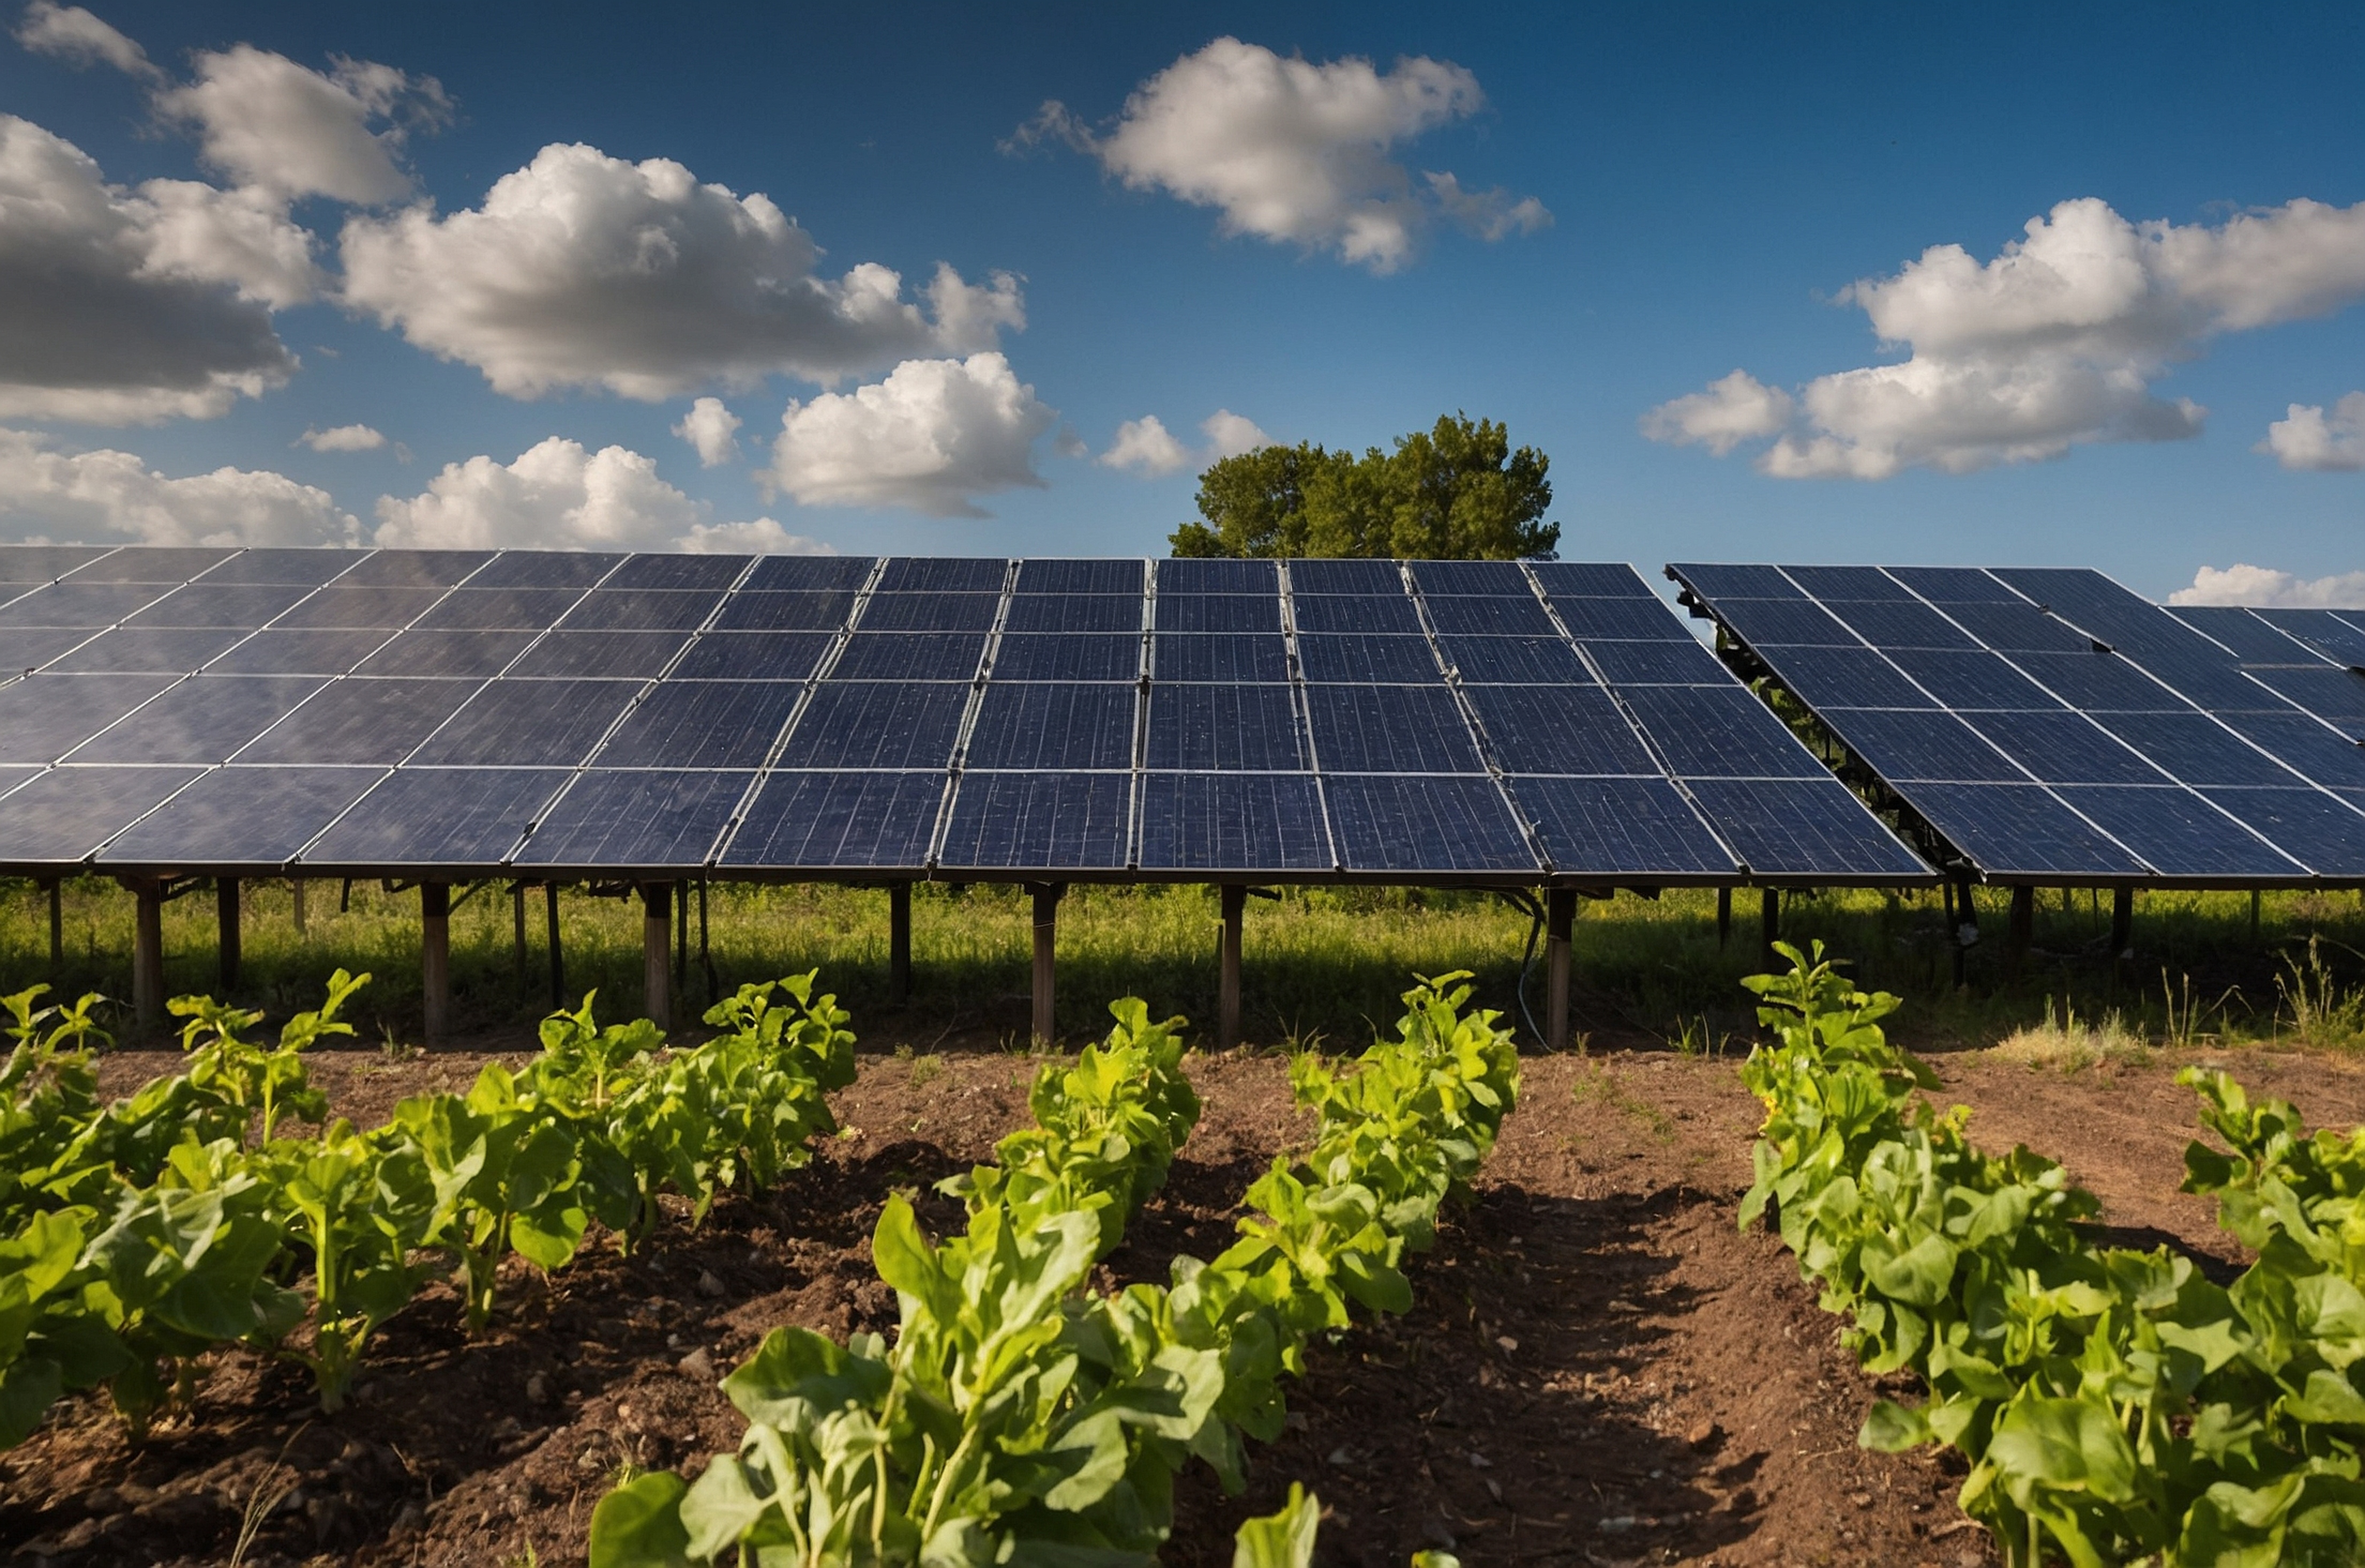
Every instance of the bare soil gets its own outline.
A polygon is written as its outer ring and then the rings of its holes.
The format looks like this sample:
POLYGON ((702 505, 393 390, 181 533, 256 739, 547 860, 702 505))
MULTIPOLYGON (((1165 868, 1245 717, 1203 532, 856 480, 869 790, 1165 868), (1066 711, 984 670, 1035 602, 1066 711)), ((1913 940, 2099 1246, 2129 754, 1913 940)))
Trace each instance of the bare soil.
MULTIPOLYGON (((1324 1499, 1323 1562, 1400 1567, 1416 1549, 1448 1548, 1468 1563, 1865 1564, 1869 1568, 1978 1568, 1994 1558, 1953 1503, 1959 1461, 1864 1453, 1854 1437, 1877 1386, 1860 1372, 1777 1241, 1734 1226, 1758 1112, 1730 1059, 1684 1057, 1597 1035, 1589 1056, 1537 1057, 1474 1203, 1449 1215, 1433 1252, 1414 1261, 1415 1309, 1314 1347, 1283 1439, 1254 1455, 1248 1494, 1227 1498, 1203 1470, 1183 1478, 1168 1563, 1222 1568, 1239 1519, 1277 1506, 1294 1479, 1324 1499)), ((701 1227, 671 1224, 630 1260, 597 1248, 549 1280, 517 1263, 494 1329, 471 1340, 453 1290, 438 1284, 383 1329, 353 1401, 333 1417, 318 1412, 300 1369, 240 1350, 217 1354, 193 1410, 133 1447, 100 1397, 74 1398, 0 1463, 0 1551, 28 1564, 229 1563, 272 1564, 580 1564, 590 1509, 626 1465, 696 1469, 740 1432, 714 1382, 776 1325, 890 1331, 895 1301, 869 1266, 868 1236, 890 1191, 910 1192, 932 1229, 957 1225, 958 1206, 930 1190, 1025 1120, 1033 1061, 958 1036, 920 1056, 871 1052, 835 1108, 847 1131, 775 1191, 725 1197, 701 1227)), ((2193 1105, 2166 1055, 2062 1073, 1965 1053, 1934 1058, 1948 1100, 1971 1104, 1980 1141, 2050 1152, 2103 1200, 2109 1241, 2178 1246, 2229 1269, 2242 1260, 2203 1200, 2176 1193, 2193 1105)), ((1206 1112, 1169 1181, 1105 1268, 1105 1282, 1163 1278, 1173 1255, 1220 1250, 1249 1182, 1302 1134, 1280 1056, 1246 1052, 1191 1058, 1206 1112)), ((341 1115, 375 1123, 404 1094, 466 1084, 483 1061, 531 1045, 510 1036, 424 1057, 324 1050, 313 1069, 341 1115)), ((2365 1122, 2365 1072, 2317 1055, 2246 1052, 2221 1058, 2251 1086, 2294 1100, 2315 1123, 2365 1122)), ((112 1092, 174 1068, 170 1052, 123 1052, 105 1064, 112 1092)))

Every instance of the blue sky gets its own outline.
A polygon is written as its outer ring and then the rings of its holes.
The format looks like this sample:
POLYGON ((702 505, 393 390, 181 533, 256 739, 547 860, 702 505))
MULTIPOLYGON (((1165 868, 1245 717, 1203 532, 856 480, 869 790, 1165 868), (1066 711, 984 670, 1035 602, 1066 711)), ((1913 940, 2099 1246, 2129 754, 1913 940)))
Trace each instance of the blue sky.
POLYGON ((0 111, 27 125, 0 151, 0 538, 246 538, 726 546, 1026 554, 1161 552, 1224 410, 1279 441, 1374 444, 1458 408, 1548 453, 1565 557, 2092 564, 2156 596, 2243 563, 2267 571, 2215 588, 2292 600, 2365 594, 2365 23, 2354 9, 2217 13, 2197 7, 577 7, 95 5, 16 12, 0 49, 0 111), (801 244, 841 303, 849 269, 892 268, 908 314, 815 337, 763 288, 801 244), (163 323, 86 364, 13 311, 55 319, 80 267, 163 323), (524 230, 463 227, 505 176, 521 203, 573 207, 584 255, 517 262, 524 230), (711 241, 718 198, 643 188, 654 159, 744 199, 760 193, 794 223, 785 242, 711 241), (285 346, 259 373, 252 353, 193 393, 186 357, 220 349, 225 322, 285 346), (741 423, 713 466, 679 434, 695 398, 715 396, 741 423), (223 238, 160 216, 227 211, 279 247, 270 266, 223 238), (48 180, 107 191, 104 213, 28 219, 48 180), (924 293, 941 263, 966 291, 960 322, 924 293), (298 444, 303 433, 364 426, 338 451, 298 444), (614 257, 645 242, 642 277, 618 282, 614 257), (76 175, 53 153, 70 143, 96 171, 76 175), (774 335, 729 364, 743 327, 774 335), (360 272, 352 235, 387 238, 360 272))

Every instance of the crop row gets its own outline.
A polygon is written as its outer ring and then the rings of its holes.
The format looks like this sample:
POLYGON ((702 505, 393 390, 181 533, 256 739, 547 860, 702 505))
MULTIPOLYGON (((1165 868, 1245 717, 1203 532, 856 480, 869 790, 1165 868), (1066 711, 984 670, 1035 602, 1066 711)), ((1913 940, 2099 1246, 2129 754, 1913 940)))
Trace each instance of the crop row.
MULTIPOLYGON (((749 1424, 737 1451, 716 1457, 692 1484, 667 1472, 639 1476, 601 1500, 591 1521, 593 1568, 661 1568, 734 1561, 823 1568, 857 1564, 1149 1564, 1171 1529, 1173 1476, 1196 1457, 1234 1493, 1245 1486, 1245 1439, 1271 1441, 1283 1428, 1283 1374, 1299 1372, 1313 1337, 1350 1327, 1350 1305, 1398 1313, 1411 1305, 1404 1256, 1430 1246, 1440 1204, 1474 1174, 1517 1095, 1518 1058, 1492 1012, 1461 1013, 1470 992, 1458 973, 1418 984, 1396 1031, 1343 1072, 1308 1052, 1292 1065, 1293 1093, 1317 1118, 1310 1151, 1281 1159, 1250 1189, 1239 1241, 1213 1261, 1177 1257, 1168 1284, 1094 1293, 1088 1279, 1191 1131, 1199 1105, 1181 1070, 1180 1019, 1154 1024, 1136 999, 1113 1004, 1117 1026, 1070 1070, 1045 1067, 1030 1095, 1035 1125, 1003 1140, 995 1161, 945 1184, 969 1205, 965 1233, 931 1242, 900 1195, 888 1201, 872 1241, 875 1268, 899 1294, 896 1339, 857 1334, 844 1345, 799 1328, 777 1328, 723 1386, 749 1424)), ((1307 1561, 1319 1507, 1294 1490, 1290 1507, 1242 1529, 1239 1562, 1278 1567, 1307 1561)))
POLYGON ((2191 1145, 2185 1190, 2217 1194, 2221 1222, 2259 1256, 2230 1286, 2216 1285, 2180 1254, 2094 1247, 2083 1230, 2098 1205, 2053 1163, 2019 1148, 2000 1158, 1982 1153, 1965 1137, 1967 1110, 1936 1111, 1920 1092, 1938 1086, 1923 1064, 1887 1041, 1879 1024, 1899 1000, 1856 990, 1815 946, 1811 957, 1783 945, 1791 972, 1750 979, 1774 1041, 1752 1053, 1743 1078, 1767 1108, 1742 1225, 1769 1212, 1827 1310, 1852 1316, 1851 1340, 1867 1371, 1916 1372, 1927 1392, 1919 1407, 1877 1402, 1859 1440, 1891 1451, 1939 1441, 1972 1462, 1960 1506, 1990 1529, 2013 1568, 2154 1562, 2167 1568, 2332 1568, 2365 1560, 2365 1134, 2305 1133, 2290 1105, 2249 1099, 2227 1075, 2189 1069, 2180 1079, 2202 1094, 2202 1119, 2233 1151, 2191 1145))
POLYGON ((705 1015, 722 1033, 696 1048, 669 1052, 649 1022, 600 1027, 591 1002, 544 1021, 541 1051, 520 1073, 488 1063, 466 1094, 430 1093, 400 1102, 388 1124, 365 1131, 327 1117, 326 1095, 309 1084, 303 1052, 322 1038, 353 1033, 336 1014, 366 979, 337 971, 322 1007, 289 1020, 274 1047, 246 1038, 262 1016, 193 996, 169 1004, 183 1022, 184 1069, 110 1104, 101 1102, 91 1055, 106 1039, 90 1017, 95 996, 69 1006, 39 1006, 41 987, 5 1000, 14 1047, 0 1075, 0 1448, 23 1441, 64 1392, 103 1385, 135 1432, 191 1396, 207 1350, 237 1342, 305 1364, 325 1410, 341 1406, 374 1331, 438 1275, 457 1274, 471 1329, 490 1318, 502 1261, 512 1252, 548 1271, 570 1261, 596 1221, 627 1251, 661 1221, 663 1194, 684 1196, 700 1217, 724 1187, 767 1183, 807 1159, 809 1139, 835 1129, 824 1094, 853 1078, 852 1036, 833 996, 813 994, 814 975, 742 988, 705 1015), (288 1121, 313 1124, 313 1137, 283 1136, 288 1121))

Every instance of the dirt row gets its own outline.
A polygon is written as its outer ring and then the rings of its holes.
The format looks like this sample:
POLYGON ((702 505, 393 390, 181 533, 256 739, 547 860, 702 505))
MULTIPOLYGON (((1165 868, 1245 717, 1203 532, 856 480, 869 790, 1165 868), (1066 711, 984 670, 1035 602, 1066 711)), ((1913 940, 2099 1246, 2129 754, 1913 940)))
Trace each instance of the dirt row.
MULTIPOLYGON (((1939 1457, 1865 1454, 1854 1434, 1875 1394, 1776 1241, 1733 1224, 1758 1112, 1729 1060, 1598 1047, 1591 1056, 1530 1058, 1522 1099, 1470 1205, 1447 1218, 1434 1251, 1414 1263, 1415 1309, 1314 1348, 1283 1439, 1255 1455, 1248 1494, 1227 1498, 1202 1470, 1181 1484, 1169 1563, 1220 1568, 1239 1519, 1277 1506, 1293 1479, 1324 1498, 1323 1561, 1399 1567, 1416 1549, 1447 1548, 1467 1562, 1975 1567, 1990 1560, 1983 1536, 1952 1505, 1960 1465, 1939 1457)), ((846 1133, 776 1191, 723 1200, 701 1228, 674 1224, 630 1260, 599 1249, 548 1282, 519 1266, 494 1330, 472 1341, 460 1329, 457 1296, 439 1284, 384 1328, 350 1406, 321 1417, 298 1368, 237 1350, 216 1356, 194 1410, 134 1449, 99 1398, 73 1399, 0 1464, 0 1550, 19 1562, 485 1565, 581 1562, 590 1507, 628 1467, 690 1467, 735 1444, 740 1424, 713 1382, 777 1324, 833 1333, 892 1328, 894 1299, 869 1268, 868 1236, 887 1193, 907 1191, 935 1230, 958 1225, 958 1208, 929 1190, 1023 1121, 1033 1061, 981 1047, 924 1056, 872 1054, 835 1105, 846 1133)), ((2063 1156, 2128 1241, 2168 1241, 2236 1262, 2204 1201, 2175 1194, 2192 1104, 2167 1060, 2106 1064, 2065 1075, 1965 1055, 1936 1062, 1984 1143, 2023 1141, 2063 1156)), ((1163 1277, 1173 1255, 1220 1250, 1248 1183, 1301 1133, 1280 1056, 1241 1053, 1191 1060, 1207 1109, 1170 1181, 1106 1267, 1106 1283, 1163 1277)), ((344 1114, 375 1121, 403 1093, 467 1083, 484 1052, 400 1058, 361 1051, 322 1054, 314 1070, 344 1114)), ((2365 1076, 2319 1058, 2249 1053, 2235 1063, 2242 1076, 2328 1122, 2365 1121, 2365 1076)), ((172 1065, 169 1056, 128 1053, 106 1063, 116 1089, 172 1065)))

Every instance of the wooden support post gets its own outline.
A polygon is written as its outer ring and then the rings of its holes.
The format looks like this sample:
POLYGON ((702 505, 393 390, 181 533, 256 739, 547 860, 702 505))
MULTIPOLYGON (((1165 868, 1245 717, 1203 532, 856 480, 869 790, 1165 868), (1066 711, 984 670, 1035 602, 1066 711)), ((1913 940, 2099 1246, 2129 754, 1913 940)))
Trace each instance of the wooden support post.
POLYGON ((448 1032, 449 991, 449 884, 423 881, 420 886, 422 929, 421 967, 424 1038, 431 1043, 440 1041, 448 1032))
POLYGON ((2132 946, 2133 888, 2122 886, 2113 890, 2113 900, 2111 937, 2111 952, 2114 962, 2131 955, 2132 946))
POLYGON ((136 895, 133 994, 135 1018, 142 1029, 161 1028, 166 1018, 161 915, 163 891, 161 881, 142 879, 125 883, 136 895))
POLYGON ((217 877, 219 984, 225 1000, 239 987, 241 964, 241 881, 235 877, 217 877))
POLYGON ((1770 887, 1763 890, 1761 909, 1763 961, 1770 969, 1776 958, 1775 946, 1780 937, 1780 890, 1770 887))
POLYGON ((50 879, 44 883, 48 901, 50 946, 50 978, 52 985, 62 988, 62 879, 50 879))
POLYGON ((2016 980, 2020 977, 2032 946, 2034 910, 2034 887, 2023 884, 2012 888, 2005 967, 2007 979, 2016 980))
MULTIPOLYGON (((1547 1014, 1545 1022, 1546 1047, 1552 1052, 1563 1052, 1569 1047, 1573 958, 1573 932, 1577 895, 1573 889, 1553 889, 1546 893, 1547 1014)), ((1729 924, 1729 890, 1726 894, 1729 924)))
POLYGON ((1056 1039, 1055 970, 1056 911, 1064 891, 1064 883, 1036 884, 1032 890, 1033 969, 1032 973, 1033 1036, 1036 1045, 1048 1047, 1056 1039))
POLYGON ((307 934, 306 879, 299 877, 291 879, 294 930, 300 940, 307 934))
POLYGON ((671 883, 643 883, 640 889, 644 906, 644 1015, 662 1029, 670 1028, 671 925, 671 883))
POLYGON ((1240 1044, 1241 970, 1246 887, 1227 883, 1220 888, 1219 987, 1217 1042, 1219 1049, 1229 1050, 1240 1044))
POLYGON ((1732 888, 1719 888, 1717 897, 1717 933, 1721 950, 1724 947, 1730 936, 1732 910, 1732 888))
POLYGON ((910 1002, 912 980, 911 935, 912 885, 909 881, 897 881, 890 885, 889 993, 891 1005, 902 1006, 910 1002))
POLYGON ((546 936, 551 988, 551 1002, 554 1011, 564 1009, 567 999, 562 946, 559 910, 559 888, 555 881, 545 882, 546 936))
POLYGON ((2253 889, 2250 895, 2249 914, 2249 937, 2254 947, 2259 942, 2260 930, 2261 890, 2253 889))
POLYGON ((676 991, 687 991, 689 952, 689 938, 688 923, 689 902, 682 890, 678 888, 672 900, 674 918, 673 983, 676 991))
POLYGON ((527 939, 524 882, 513 882, 512 892, 515 965, 518 984, 522 987, 526 981, 529 958, 527 939))
POLYGON ((704 977, 706 1000, 711 1007, 718 1001, 719 983, 709 946, 708 904, 708 879, 702 873, 698 882, 699 953, 701 967, 704 977))

